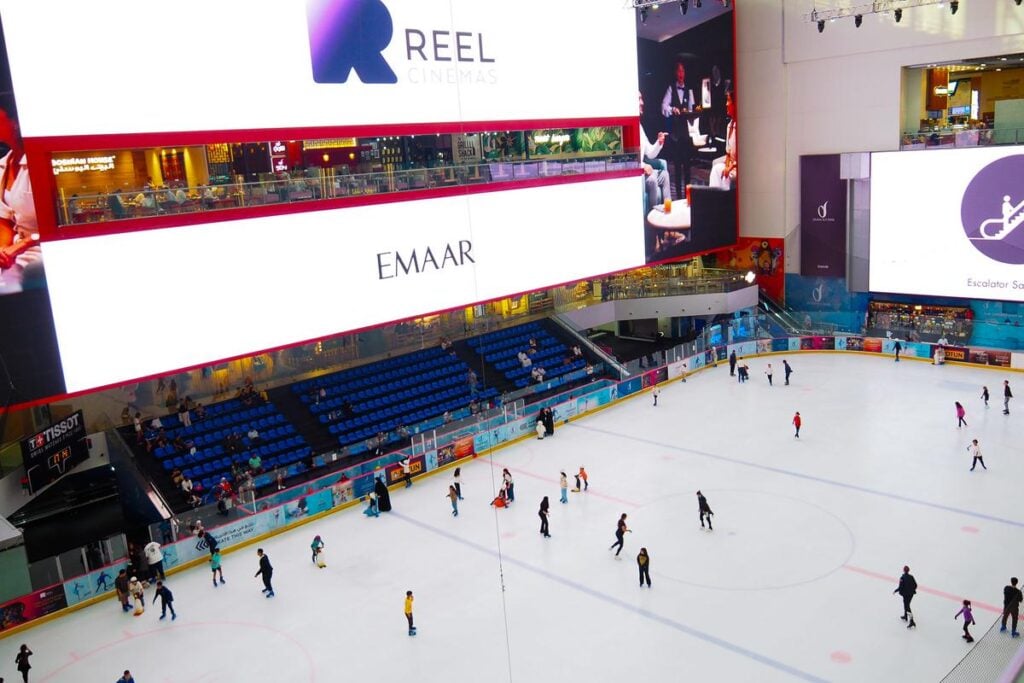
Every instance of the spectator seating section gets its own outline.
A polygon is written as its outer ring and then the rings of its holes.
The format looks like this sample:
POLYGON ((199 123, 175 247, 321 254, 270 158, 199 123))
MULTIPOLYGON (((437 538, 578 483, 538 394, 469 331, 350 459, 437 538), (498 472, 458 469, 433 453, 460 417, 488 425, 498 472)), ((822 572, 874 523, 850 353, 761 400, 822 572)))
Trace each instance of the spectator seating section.
POLYGON ((458 357, 437 346, 410 354, 296 383, 293 390, 323 425, 351 455, 365 449, 365 441, 382 432, 388 435, 384 443, 398 442, 403 438, 394 431, 402 424, 412 431, 428 429, 442 425, 445 411, 461 414, 473 398, 485 402, 498 395, 497 389, 485 387, 478 378, 475 395, 468 382, 469 367, 458 357), (346 416, 345 403, 351 404, 351 414, 346 416))
MULTIPOLYGON (((311 457, 311 448, 271 403, 247 406, 238 398, 205 407, 205 417, 199 421, 193 413, 191 426, 182 426, 176 413, 160 417, 167 440, 171 442, 179 436, 187 442, 191 441, 197 451, 193 454, 179 452, 170 444, 154 449, 153 454, 167 473, 178 467, 188 477, 208 491, 224 477, 232 480, 231 466, 235 461, 248 467, 248 460, 254 454, 259 454, 264 469, 286 466, 311 457), (235 454, 227 453, 224 442, 231 433, 241 434, 242 451, 235 454), (259 442, 253 445, 246 434, 253 427, 259 432, 259 442)), ((148 430, 147 437, 157 436, 148 430)))
POLYGON ((517 388, 523 388, 532 383, 531 373, 534 367, 543 367, 546 372, 545 382, 565 374, 586 367, 586 359, 578 358, 568 364, 564 363, 565 359, 571 356, 571 350, 546 330, 540 322, 532 322, 517 327, 500 330, 468 340, 468 344, 488 362, 504 374, 505 378, 514 383, 517 388), (536 352, 529 357, 533 364, 529 367, 523 367, 517 353, 528 350, 530 337, 536 339, 538 348, 536 352))

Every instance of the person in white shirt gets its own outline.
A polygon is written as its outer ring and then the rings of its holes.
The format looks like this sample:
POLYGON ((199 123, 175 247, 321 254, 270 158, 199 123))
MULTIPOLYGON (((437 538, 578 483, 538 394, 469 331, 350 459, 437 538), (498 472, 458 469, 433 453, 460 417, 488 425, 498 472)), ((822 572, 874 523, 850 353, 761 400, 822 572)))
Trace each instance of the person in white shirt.
MULTIPOLYGON (((655 143, 651 143, 641 123, 640 130, 641 166, 644 172, 645 187, 647 198, 647 206, 649 210, 659 204, 659 190, 661 199, 671 198, 671 190, 667 168, 655 168, 651 162, 656 159, 663 148, 667 133, 659 132, 655 143)), ((643 115, 644 109, 644 102, 642 92, 639 97, 640 114, 643 115)))
POLYGON ((684 197, 683 188, 691 183, 691 162, 694 152, 694 147, 689 130, 689 124, 699 113, 701 109, 696 103, 693 90, 686 85, 686 65, 681 59, 675 62, 675 80, 668 86, 662 100, 661 114, 672 121, 670 136, 673 146, 673 160, 674 182, 677 197, 684 197))
POLYGON ((977 464, 981 464, 984 470, 988 470, 984 463, 982 453, 977 439, 974 439, 970 445, 966 448, 972 457, 972 465, 969 471, 974 471, 977 464))
POLYGON ((144 547, 144 551, 150 570, 150 580, 158 578, 162 581, 166 579, 163 567, 163 555, 160 544, 155 541, 152 541, 144 547))

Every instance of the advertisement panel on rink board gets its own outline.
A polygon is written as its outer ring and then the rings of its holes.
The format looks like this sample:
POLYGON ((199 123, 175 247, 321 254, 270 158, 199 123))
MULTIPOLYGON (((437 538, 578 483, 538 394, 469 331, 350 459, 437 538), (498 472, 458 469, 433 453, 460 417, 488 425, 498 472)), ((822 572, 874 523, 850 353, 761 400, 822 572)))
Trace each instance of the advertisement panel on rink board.
POLYGON ((1017 147, 986 148, 874 153, 871 158, 870 245, 869 287, 874 291, 1024 302, 1024 153, 1017 147))
POLYGON ((68 392, 80 391, 302 342, 637 266, 643 262, 643 234, 634 217, 638 198, 635 177, 624 178, 212 223, 199 226, 141 231, 44 242, 51 300, 68 392), (186 336, 168 334, 162 325, 140 325, 133 316, 114 316, 104 320, 102 334, 93 334, 96 301, 116 301, 127 310, 148 311, 171 305, 175 310, 175 326, 186 336), (187 270, 187 295, 183 296, 180 274, 187 270))
POLYGON ((101 6, 52 0, 3 0, 0 5, 26 137, 74 136, 181 131, 211 131, 472 121, 498 121, 636 116, 636 46, 634 15, 617 2, 522 0, 506 8, 475 0, 233 0, 180 0, 172 4, 131 0, 109 0, 101 6), (569 23, 577 41, 551 29, 569 23))

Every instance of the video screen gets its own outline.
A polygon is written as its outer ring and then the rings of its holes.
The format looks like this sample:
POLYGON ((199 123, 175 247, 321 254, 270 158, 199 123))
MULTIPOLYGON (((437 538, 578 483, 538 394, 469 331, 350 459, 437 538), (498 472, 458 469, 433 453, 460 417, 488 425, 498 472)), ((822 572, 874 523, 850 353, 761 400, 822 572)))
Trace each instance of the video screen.
POLYGON ((738 125, 735 81, 733 9, 714 2, 699 8, 691 5, 683 15, 675 2, 638 12, 638 59, 640 94, 640 143, 643 177, 645 253, 648 262, 662 261, 732 245, 737 239, 738 125))
POLYGON ((873 291, 1024 302, 1024 194, 1024 153, 1012 147, 874 153, 871 158, 870 247, 869 287, 873 291))

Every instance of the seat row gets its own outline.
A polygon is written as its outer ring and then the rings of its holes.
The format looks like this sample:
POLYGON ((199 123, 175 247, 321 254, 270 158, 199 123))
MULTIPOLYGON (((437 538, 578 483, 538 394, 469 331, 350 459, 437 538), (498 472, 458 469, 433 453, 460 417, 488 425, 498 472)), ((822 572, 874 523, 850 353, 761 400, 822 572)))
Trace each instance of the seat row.
POLYGON ((293 391, 298 394, 305 393, 327 386, 339 380, 343 380, 375 376, 384 371, 405 366, 409 364, 441 356, 448 356, 448 353, 438 347, 432 347, 404 355, 376 362, 368 365, 351 368, 319 377, 301 381, 293 385, 293 391))

